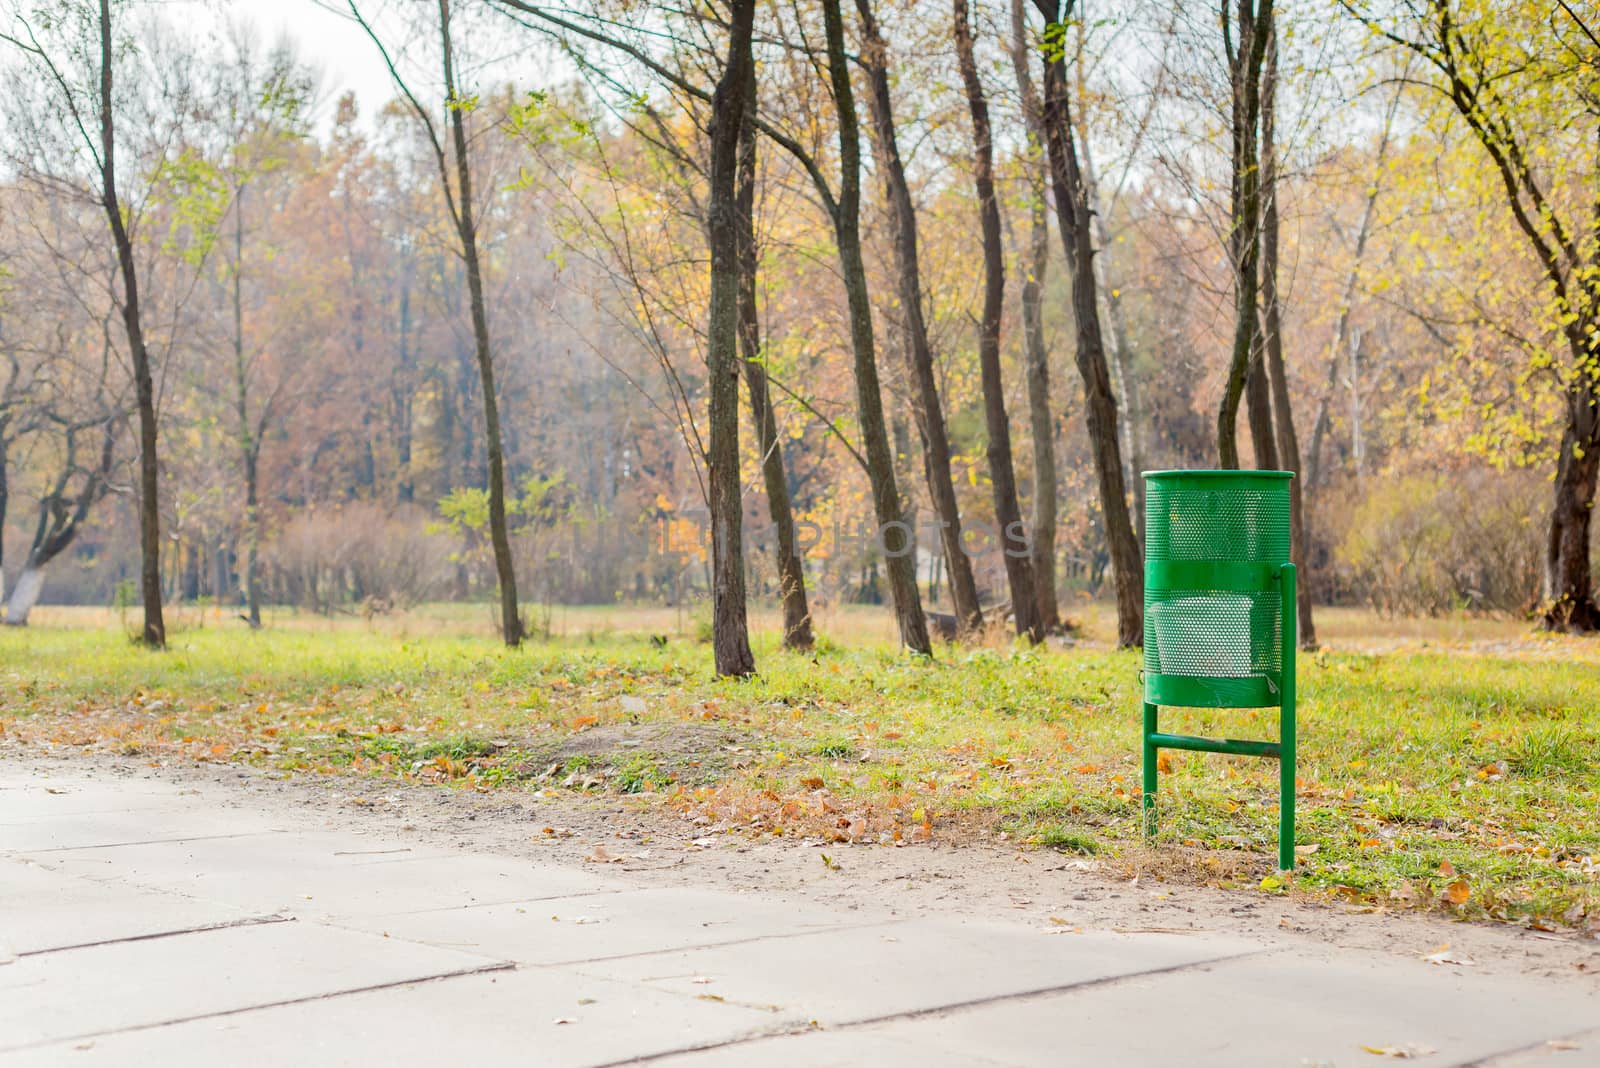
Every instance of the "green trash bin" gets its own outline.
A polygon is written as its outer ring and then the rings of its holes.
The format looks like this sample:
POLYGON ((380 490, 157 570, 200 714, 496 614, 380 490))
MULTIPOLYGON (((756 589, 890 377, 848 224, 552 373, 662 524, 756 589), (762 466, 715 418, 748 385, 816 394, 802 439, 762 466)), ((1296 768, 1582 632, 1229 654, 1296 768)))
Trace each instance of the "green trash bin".
POLYGON ((1294 861, 1296 575, 1290 559, 1290 471, 1145 471, 1146 491, 1143 802, 1147 832, 1154 832, 1158 750, 1163 748, 1269 757, 1280 759, 1280 817, 1279 868, 1291 869, 1294 861), (1281 711, 1281 740, 1277 743, 1163 734, 1158 731, 1158 707, 1238 708, 1278 707, 1281 711))

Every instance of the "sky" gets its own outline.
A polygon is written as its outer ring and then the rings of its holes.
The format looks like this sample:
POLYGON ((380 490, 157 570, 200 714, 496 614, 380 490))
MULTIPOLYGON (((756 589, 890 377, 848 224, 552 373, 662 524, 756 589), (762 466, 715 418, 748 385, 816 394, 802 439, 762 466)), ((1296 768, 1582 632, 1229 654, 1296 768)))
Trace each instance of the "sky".
POLYGON ((281 36, 294 40, 302 57, 320 70, 322 77, 321 121, 330 121, 336 102, 345 90, 355 91, 363 118, 369 119, 395 91, 378 51, 361 28, 350 19, 334 13, 332 0, 325 7, 312 0, 233 0, 221 6, 214 1, 192 5, 204 9, 200 16, 211 18, 245 19, 257 25, 265 42, 273 42, 281 36))

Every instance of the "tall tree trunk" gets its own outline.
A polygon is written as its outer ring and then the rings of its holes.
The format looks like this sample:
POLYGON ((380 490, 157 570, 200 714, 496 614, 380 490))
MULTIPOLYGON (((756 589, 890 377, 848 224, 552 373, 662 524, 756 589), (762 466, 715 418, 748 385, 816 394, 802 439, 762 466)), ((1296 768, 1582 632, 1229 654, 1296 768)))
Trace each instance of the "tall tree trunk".
POLYGON ((839 197, 831 209, 849 309, 859 423, 880 537, 886 548, 886 569, 902 644, 916 654, 931 655, 932 649, 916 583, 911 533, 904 523, 885 422, 876 359, 871 306, 859 232, 860 190, 859 127, 844 44, 844 32, 839 0, 823 0, 830 84, 838 118, 841 179, 839 197))
POLYGON ((913 411, 921 440, 924 474, 938 523, 956 616, 964 632, 982 626, 982 615, 971 561, 962 544, 962 525, 952 479, 950 446, 933 364, 932 346, 924 314, 915 210, 898 148, 889 85, 887 48, 875 22, 871 0, 855 0, 862 25, 864 60, 869 82, 869 110, 895 237, 893 244, 896 275, 914 387, 913 411))
POLYGON ((1296 476, 1290 482, 1291 557, 1299 577, 1297 585, 1297 630, 1300 646, 1310 650, 1318 647, 1313 616, 1304 502, 1305 481, 1284 358, 1279 280, 1279 166, 1275 140, 1276 94, 1278 83, 1278 58, 1275 28, 1269 43, 1262 107, 1262 146, 1264 198, 1262 278, 1265 357, 1270 382, 1277 439, 1278 461, 1296 476))
POLYGON ((1034 584, 1031 551, 1018 500, 1000 357, 1001 324, 1004 302, 1004 256, 999 208, 994 186, 992 135, 987 102, 975 59, 967 0, 953 0, 954 32, 959 66, 973 122, 974 140, 974 178, 980 209, 985 284, 983 308, 979 328, 979 356, 987 435, 987 455, 996 514, 1017 633, 1037 643, 1043 639, 1034 584))
POLYGON ((246 559, 244 573, 244 582, 248 625, 257 630, 261 624, 256 571, 260 534, 258 480, 259 441, 255 433, 248 402, 248 370, 244 352, 242 312, 242 253, 244 196, 245 187, 240 185, 235 200, 234 259, 232 286, 233 341, 235 366, 236 412, 238 423, 238 439, 245 484, 246 559))
POLYGON ((102 202, 113 237, 123 288, 121 310, 134 372, 140 451, 139 510, 143 612, 142 642, 151 649, 163 649, 166 643, 161 584, 158 439, 153 380, 150 360, 143 333, 136 266, 131 238, 127 231, 116 187, 115 136, 113 114, 113 34, 109 0, 99 0, 100 69, 99 90, 102 202))
POLYGON ((759 309, 757 303, 758 250, 753 226, 756 179, 757 134, 751 122, 755 110, 754 77, 746 79, 750 94, 744 105, 744 125, 741 131, 736 220, 739 230, 740 346, 744 372, 759 449, 770 518, 774 528, 781 603, 783 614, 783 648, 808 651, 815 642, 808 602, 802 560, 798 547, 787 477, 761 351, 759 309))
MULTIPOLYGON (((1572 413, 1563 434, 1556 475, 1543 578, 1543 624, 1548 630, 1586 632, 1600 629, 1600 612, 1595 603, 1590 554, 1592 517, 1600 467, 1600 437, 1591 389, 1574 389, 1580 401, 1584 392, 1590 393, 1590 404, 1572 413)), ((1569 400, 1569 409, 1579 409, 1579 404, 1569 400)))
POLYGON ((707 223, 710 257, 710 299, 707 348, 710 391, 708 472, 713 564, 713 644, 716 675, 743 677, 755 672, 748 640, 746 597, 742 547, 742 506, 738 442, 741 238, 753 228, 738 217, 750 204, 741 199, 737 187, 741 141, 745 131, 745 111, 752 95, 753 65, 751 41, 755 0, 733 0, 730 6, 728 55, 713 101, 710 134, 711 159, 707 223))
MULTIPOLYGON (((1145 488, 1142 476, 1144 465, 1142 425, 1144 419, 1139 383, 1133 367, 1133 354, 1119 288, 1110 281, 1104 255, 1097 255, 1094 260, 1097 282, 1111 332, 1111 366, 1126 416, 1124 441, 1126 452, 1125 474, 1133 489, 1133 512, 1138 541, 1142 547, 1145 537, 1145 488)), ((1082 167, 1092 210, 1095 237, 1103 251, 1111 246, 1110 233, 1102 203, 1088 139, 1087 123, 1083 123, 1082 167)))
POLYGON ((504 462, 495 379, 475 221, 463 102, 459 100, 455 79, 453 50, 451 41, 449 0, 439 0, 440 27, 445 86, 457 177, 458 199, 456 221, 466 272, 475 347, 483 405, 489 500, 489 523, 499 589, 502 634, 506 645, 514 648, 522 643, 523 633, 506 512, 504 462))
POLYGON ((1217 422, 1219 463, 1222 468, 1235 469, 1240 466, 1237 443, 1237 413, 1258 348, 1258 281, 1260 242, 1260 160, 1258 143, 1261 77, 1266 46, 1272 20, 1272 1, 1238 0, 1233 17, 1224 12, 1222 25, 1231 86, 1231 163, 1229 254, 1234 275, 1235 323, 1233 345, 1217 422))
MULTIPOLYGON (((1042 321, 1043 287, 1049 260, 1048 212, 1043 184, 1048 182, 1048 160, 1041 156, 1037 164, 1029 159, 1029 172, 1043 171, 1042 183, 1030 177, 1030 228, 1027 271, 1021 290, 1021 299, 1030 431, 1034 468, 1032 564, 1040 625, 1048 632, 1061 628, 1055 578, 1057 475, 1049 385, 1049 358, 1042 321)), ((1017 79, 1025 121, 1035 151, 1043 153, 1046 137, 1042 123, 1041 106, 1029 67, 1030 53, 1026 38, 1024 0, 1011 0, 1011 57, 1017 79)))
POLYGON ((1071 277, 1072 306, 1076 331, 1076 360, 1084 388, 1086 421, 1095 462, 1104 526, 1116 593, 1119 644, 1126 647, 1143 644, 1143 582, 1139 547, 1130 518, 1118 436, 1116 402, 1112 392, 1099 316, 1090 205, 1074 142, 1065 59, 1060 46, 1064 38, 1061 0, 1034 0, 1047 22, 1046 42, 1055 41, 1043 58, 1043 112, 1059 228, 1071 277))

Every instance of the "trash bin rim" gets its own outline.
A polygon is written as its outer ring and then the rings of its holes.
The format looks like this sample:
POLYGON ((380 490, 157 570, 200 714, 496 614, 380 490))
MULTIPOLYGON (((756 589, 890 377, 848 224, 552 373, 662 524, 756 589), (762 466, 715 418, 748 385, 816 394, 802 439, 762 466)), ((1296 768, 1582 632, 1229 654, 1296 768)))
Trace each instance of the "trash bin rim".
POLYGON ((1140 474, 1146 480, 1171 477, 1202 478, 1259 478, 1273 480, 1285 480, 1295 478, 1293 471, 1246 469, 1165 469, 1145 471, 1140 474))

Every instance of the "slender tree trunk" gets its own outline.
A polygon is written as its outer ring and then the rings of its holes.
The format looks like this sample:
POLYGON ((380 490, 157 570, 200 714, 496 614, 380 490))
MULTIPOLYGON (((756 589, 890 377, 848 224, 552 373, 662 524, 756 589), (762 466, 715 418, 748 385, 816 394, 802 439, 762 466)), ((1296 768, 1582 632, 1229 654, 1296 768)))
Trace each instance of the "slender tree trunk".
POLYGON ((904 522, 885 422, 876 359, 871 306, 859 229, 860 193, 859 127, 844 44, 844 32, 839 0, 823 0, 831 90, 838 117, 841 178, 839 197, 832 207, 836 238, 849 307, 859 423, 880 537, 886 547, 886 567, 902 645, 917 654, 930 655, 932 651, 916 581, 911 532, 904 522))
POLYGON ((1298 640, 1304 649, 1318 648, 1313 615, 1304 501, 1306 485, 1287 377, 1282 331, 1282 311, 1279 288, 1279 167, 1275 140, 1276 94, 1278 82, 1277 44, 1275 30, 1269 48, 1262 106, 1262 143, 1264 199, 1262 276, 1265 355, 1270 382, 1279 462, 1296 476, 1290 482, 1291 527, 1291 558, 1298 572, 1297 595, 1298 640))
POLYGON ((1251 359, 1246 379, 1245 402, 1255 467, 1262 470, 1279 470, 1279 459, 1273 424, 1273 408, 1265 359, 1263 331, 1259 320, 1256 329, 1256 353, 1251 359))
MULTIPOLYGON (((1123 646, 1138 646, 1143 642, 1143 582, 1139 547, 1130 518, 1118 436, 1116 403, 1112 392, 1099 316, 1090 207, 1074 141, 1064 55, 1056 48, 1044 55, 1043 112, 1059 228, 1071 277, 1072 307, 1076 329, 1076 360, 1084 387, 1086 420, 1095 463, 1106 538, 1113 574, 1118 614, 1118 643, 1123 646)), ((1047 22, 1047 40, 1054 37, 1058 44, 1064 34, 1060 0, 1034 0, 1047 22)))
POLYGON ((992 137, 988 107, 975 59, 967 0, 953 0, 954 30, 958 60, 973 123, 975 183, 980 209, 985 284, 982 314, 979 326, 979 356, 987 435, 987 455, 996 514, 1017 633, 1035 642, 1042 640, 1029 543, 1018 500, 1000 357, 1001 324, 1004 302, 1004 256, 999 208, 994 186, 992 137))
MULTIPOLYGON (((1143 546, 1145 537, 1145 488, 1142 476, 1144 465, 1142 425, 1144 418, 1139 385, 1133 364, 1133 355, 1119 288, 1110 280, 1104 254, 1095 256, 1096 279, 1112 334, 1111 366, 1126 416, 1124 441, 1127 455, 1125 474, 1132 488, 1134 501, 1133 514, 1139 544, 1143 546)), ((1087 134, 1087 124, 1084 123, 1082 161, 1084 179, 1088 187, 1096 240, 1103 251, 1111 246, 1109 229, 1099 195, 1099 189, 1087 134)))
POLYGON ((751 41, 755 0, 733 0, 730 7, 728 56, 713 101, 710 134, 711 160, 707 222, 710 256, 710 299, 708 333, 708 375, 710 382, 709 502, 712 528, 713 642, 716 675, 744 677, 755 671, 748 640, 746 594, 742 547, 742 507, 738 438, 741 237, 754 227, 738 217, 750 204, 741 200, 737 186, 740 150, 754 74, 751 41))
POLYGON ((247 609, 247 622, 252 629, 259 629, 261 622, 256 577, 257 556, 260 537, 258 483, 259 442, 254 432, 248 401, 248 370, 244 352, 242 312, 242 244, 243 232, 242 221, 245 187, 240 185, 235 199, 234 260, 232 285, 233 338, 238 436, 245 486, 246 557, 244 575, 244 587, 247 609))
POLYGON ((933 364, 932 346, 924 314, 915 210, 898 148, 889 86, 887 47, 876 26, 871 0, 856 0, 862 31, 870 91, 868 103, 895 236, 893 244, 896 275, 914 388, 913 412, 921 439, 924 474, 932 507, 937 517, 955 613, 962 631, 970 631, 982 625, 982 614, 971 561, 962 544, 962 525, 951 473, 951 451, 933 364))
MULTIPOLYGON (((1224 13, 1223 28, 1231 85, 1231 137, 1232 143, 1231 214, 1228 248, 1235 281, 1235 327, 1232 351, 1217 423, 1219 466, 1233 470, 1240 466, 1237 444, 1237 414, 1258 348, 1258 283, 1260 240, 1260 159, 1258 143, 1261 76, 1266 45, 1272 21, 1272 1, 1238 0, 1235 18, 1224 13)), ((1260 386, 1254 399, 1259 402, 1260 386)))
POLYGON ((112 109, 114 52, 110 0, 99 0, 100 67, 99 90, 101 154, 102 204, 111 230, 123 285, 122 314, 134 372, 140 451, 139 510, 141 558, 141 587, 144 613, 142 641, 149 649, 164 649, 166 642, 161 583, 158 443, 153 377, 142 327, 136 266, 131 238, 125 224, 116 187, 114 122, 112 109))
POLYGON ((9 503, 8 463, 9 464, 10 425, 8 417, 0 416, 0 603, 4 603, 6 590, 3 547, 5 526, 9 503))
POLYGON ((1390 144, 1394 119, 1402 96, 1398 88, 1386 112, 1374 160, 1374 177, 1366 196, 1356 236, 1351 264, 1342 291, 1334 337, 1328 352, 1326 385, 1319 401, 1306 462, 1305 490, 1320 486, 1326 480, 1326 471, 1322 461, 1322 444, 1329 429, 1331 405, 1335 396, 1339 370, 1349 335, 1351 309, 1380 191, 1380 180, 1390 144))
POLYGON ((506 512, 504 462, 493 360, 477 239, 463 105, 457 94, 451 38, 449 0, 439 0, 440 26, 445 85, 457 177, 457 222, 468 286, 472 325, 483 405, 489 500, 489 523, 499 589, 502 633, 506 646, 515 647, 521 644, 523 633, 506 512))
MULTIPOLYGON (((1030 229, 1027 272, 1021 290, 1021 302, 1030 429, 1034 467, 1032 562, 1040 626, 1050 632, 1061 628, 1055 576, 1057 492, 1057 474, 1054 444, 1054 421, 1051 414, 1049 359, 1043 325, 1043 286, 1049 262, 1048 212, 1043 184, 1030 179, 1030 229)), ((1043 153, 1046 140, 1038 95, 1030 71, 1023 0, 1011 0, 1012 39, 1010 52, 1022 100, 1022 109, 1034 151, 1043 153)), ((1043 171, 1042 183, 1048 183, 1048 160, 1041 156, 1037 165, 1030 159, 1030 172, 1043 171)))
POLYGON ((744 124, 741 133, 736 221, 739 229, 740 344, 743 367, 759 448, 770 518, 774 528, 781 603, 783 612, 783 648, 808 651, 815 641, 807 597, 803 563, 798 546, 780 440, 762 358, 757 287, 758 252, 753 226, 756 177, 757 134, 750 121, 755 110, 754 77, 746 79, 751 93, 745 103, 744 124))

